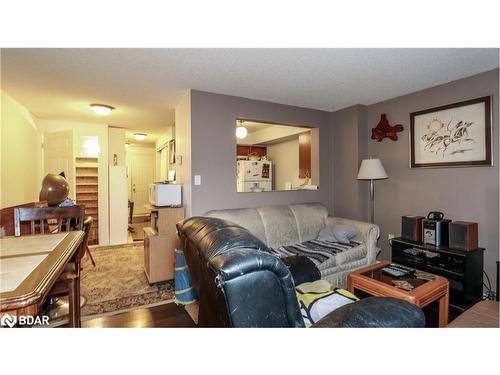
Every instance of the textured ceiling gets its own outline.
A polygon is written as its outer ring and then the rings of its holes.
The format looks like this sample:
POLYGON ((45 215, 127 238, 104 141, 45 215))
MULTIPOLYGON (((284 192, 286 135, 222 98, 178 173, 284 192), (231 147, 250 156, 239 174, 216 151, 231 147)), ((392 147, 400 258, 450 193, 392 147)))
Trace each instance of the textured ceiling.
POLYGON ((101 122, 138 131, 161 132, 174 121, 174 108, 188 88, 330 111, 357 104, 366 105, 461 78, 498 67, 498 49, 3 49, 1 57, 1 88, 23 104, 37 117, 101 122), (106 118, 98 117, 88 110, 87 104, 92 102, 105 103, 117 108, 106 118))

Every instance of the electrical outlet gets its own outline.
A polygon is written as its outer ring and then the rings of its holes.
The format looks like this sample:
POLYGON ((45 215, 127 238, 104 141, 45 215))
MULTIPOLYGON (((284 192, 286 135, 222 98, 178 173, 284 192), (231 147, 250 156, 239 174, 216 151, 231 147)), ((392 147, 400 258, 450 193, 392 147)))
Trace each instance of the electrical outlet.
POLYGON ((395 238, 395 235, 391 233, 388 234, 388 239, 389 241, 395 238))

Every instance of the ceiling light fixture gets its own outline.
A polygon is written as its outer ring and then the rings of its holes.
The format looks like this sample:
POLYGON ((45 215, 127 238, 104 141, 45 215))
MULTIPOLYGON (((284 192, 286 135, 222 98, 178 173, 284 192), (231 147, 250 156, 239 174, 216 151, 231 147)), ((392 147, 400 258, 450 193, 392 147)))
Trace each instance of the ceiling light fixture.
POLYGON ((139 133, 135 133, 134 136, 137 141, 142 141, 146 138, 147 134, 139 133))
POLYGON ((238 120, 238 125, 236 129, 236 137, 239 139, 245 139, 248 133, 247 129, 243 126, 243 120, 238 120))
POLYGON ((109 114, 114 108, 114 107, 108 105, 100 104, 90 104, 90 106, 93 112, 98 115, 103 116, 105 116, 109 114))

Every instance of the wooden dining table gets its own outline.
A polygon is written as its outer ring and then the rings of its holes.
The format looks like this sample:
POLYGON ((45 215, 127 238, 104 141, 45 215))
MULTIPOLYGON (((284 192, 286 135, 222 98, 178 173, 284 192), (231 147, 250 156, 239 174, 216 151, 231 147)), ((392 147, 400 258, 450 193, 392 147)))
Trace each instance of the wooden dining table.
POLYGON ((84 231, 72 231, 62 233, 42 235, 30 235, 18 237, 6 237, 0 238, 0 317, 7 313, 12 316, 34 316, 39 313, 41 306, 52 287, 82 242, 84 235, 84 231))

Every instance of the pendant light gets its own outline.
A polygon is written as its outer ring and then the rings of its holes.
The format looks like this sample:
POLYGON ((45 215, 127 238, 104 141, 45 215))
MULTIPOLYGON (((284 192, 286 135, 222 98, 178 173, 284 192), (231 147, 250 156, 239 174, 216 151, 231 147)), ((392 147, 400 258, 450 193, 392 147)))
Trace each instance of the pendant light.
POLYGON ((248 133, 247 129, 243 126, 243 120, 236 120, 238 121, 238 125, 236 129, 236 137, 239 139, 245 139, 248 133))

